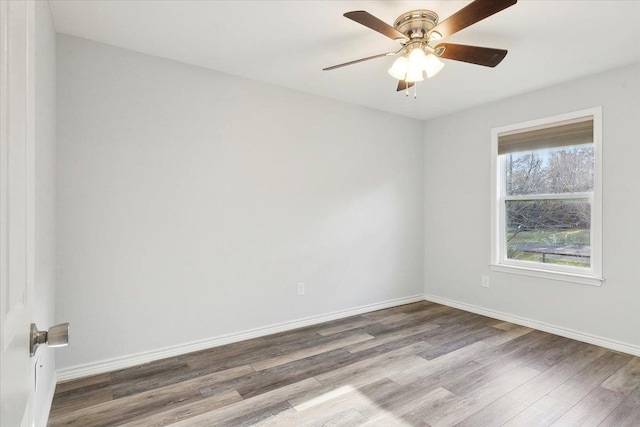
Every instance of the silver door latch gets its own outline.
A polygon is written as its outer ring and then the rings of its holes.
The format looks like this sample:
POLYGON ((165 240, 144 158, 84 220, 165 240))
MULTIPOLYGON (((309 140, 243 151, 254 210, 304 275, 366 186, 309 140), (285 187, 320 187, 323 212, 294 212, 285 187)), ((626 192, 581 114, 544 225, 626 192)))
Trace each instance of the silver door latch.
POLYGON ((48 331, 39 331, 35 323, 32 323, 30 333, 30 356, 34 356, 38 347, 43 344, 46 344, 50 347, 63 347, 68 345, 69 341, 69 323, 65 323, 54 326, 48 329, 48 331))

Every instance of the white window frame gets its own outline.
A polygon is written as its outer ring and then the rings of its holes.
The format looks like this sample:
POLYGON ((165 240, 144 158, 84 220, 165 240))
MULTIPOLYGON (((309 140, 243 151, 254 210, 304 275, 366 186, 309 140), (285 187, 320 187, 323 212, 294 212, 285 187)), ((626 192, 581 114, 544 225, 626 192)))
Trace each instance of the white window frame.
POLYGON ((604 280, 602 273, 602 113, 602 106, 591 108, 520 123, 494 128, 491 133, 491 251, 490 269, 496 271, 597 286, 601 285, 604 280), (505 156, 498 156, 498 138, 500 134, 538 126, 551 126, 555 123, 589 116, 593 116, 594 172, 594 184, 593 193, 576 193, 553 195, 506 196, 505 181, 505 156), (591 221, 590 230, 591 256, 589 268, 559 265, 511 259, 506 258, 505 213, 505 200, 538 200, 540 199, 588 199, 591 204, 591 221))

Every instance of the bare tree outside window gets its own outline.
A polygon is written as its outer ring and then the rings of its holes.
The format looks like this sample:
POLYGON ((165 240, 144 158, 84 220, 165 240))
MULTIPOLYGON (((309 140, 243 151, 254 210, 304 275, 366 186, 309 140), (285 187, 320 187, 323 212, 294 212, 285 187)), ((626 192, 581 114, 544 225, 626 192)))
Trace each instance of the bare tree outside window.
POLYGON ((591 211, 591 198, 594 186, 594 148, 592 143, 580 145, 505 154, 505 180, 506 199, 505 214, 507 258, 512 259, 585 267, 589 267, 591 262, 590 245, 591 211))

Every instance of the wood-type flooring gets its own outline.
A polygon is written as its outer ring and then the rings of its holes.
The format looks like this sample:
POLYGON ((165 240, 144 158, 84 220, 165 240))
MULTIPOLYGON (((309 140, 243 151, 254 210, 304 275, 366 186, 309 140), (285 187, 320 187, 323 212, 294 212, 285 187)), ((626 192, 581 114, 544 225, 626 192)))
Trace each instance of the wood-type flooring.
POLYGON ((174 357, 122 370, 58 384, 48 425, 88 427, 105 426, 390 426, 640 426, 640 358, 426 301, 378 311, 174 357))

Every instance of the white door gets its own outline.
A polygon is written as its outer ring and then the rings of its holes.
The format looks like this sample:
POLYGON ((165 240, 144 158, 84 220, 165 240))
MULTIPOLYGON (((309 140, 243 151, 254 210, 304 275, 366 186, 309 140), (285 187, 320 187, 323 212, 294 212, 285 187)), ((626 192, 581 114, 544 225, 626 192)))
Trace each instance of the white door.
POLYGON ((33 425, 32 408, 34 385, 33 365, 29 353, 29 338, 34 271, 33 210, 34 202, 34 155, 33 151, 34 127, 34 84, 33 69, 34 3, 30 1, 11 1, 1 0, 0 5, 0 215, 0 389, 1 396, 0 425, 10 427, 24 427, 33 425))

